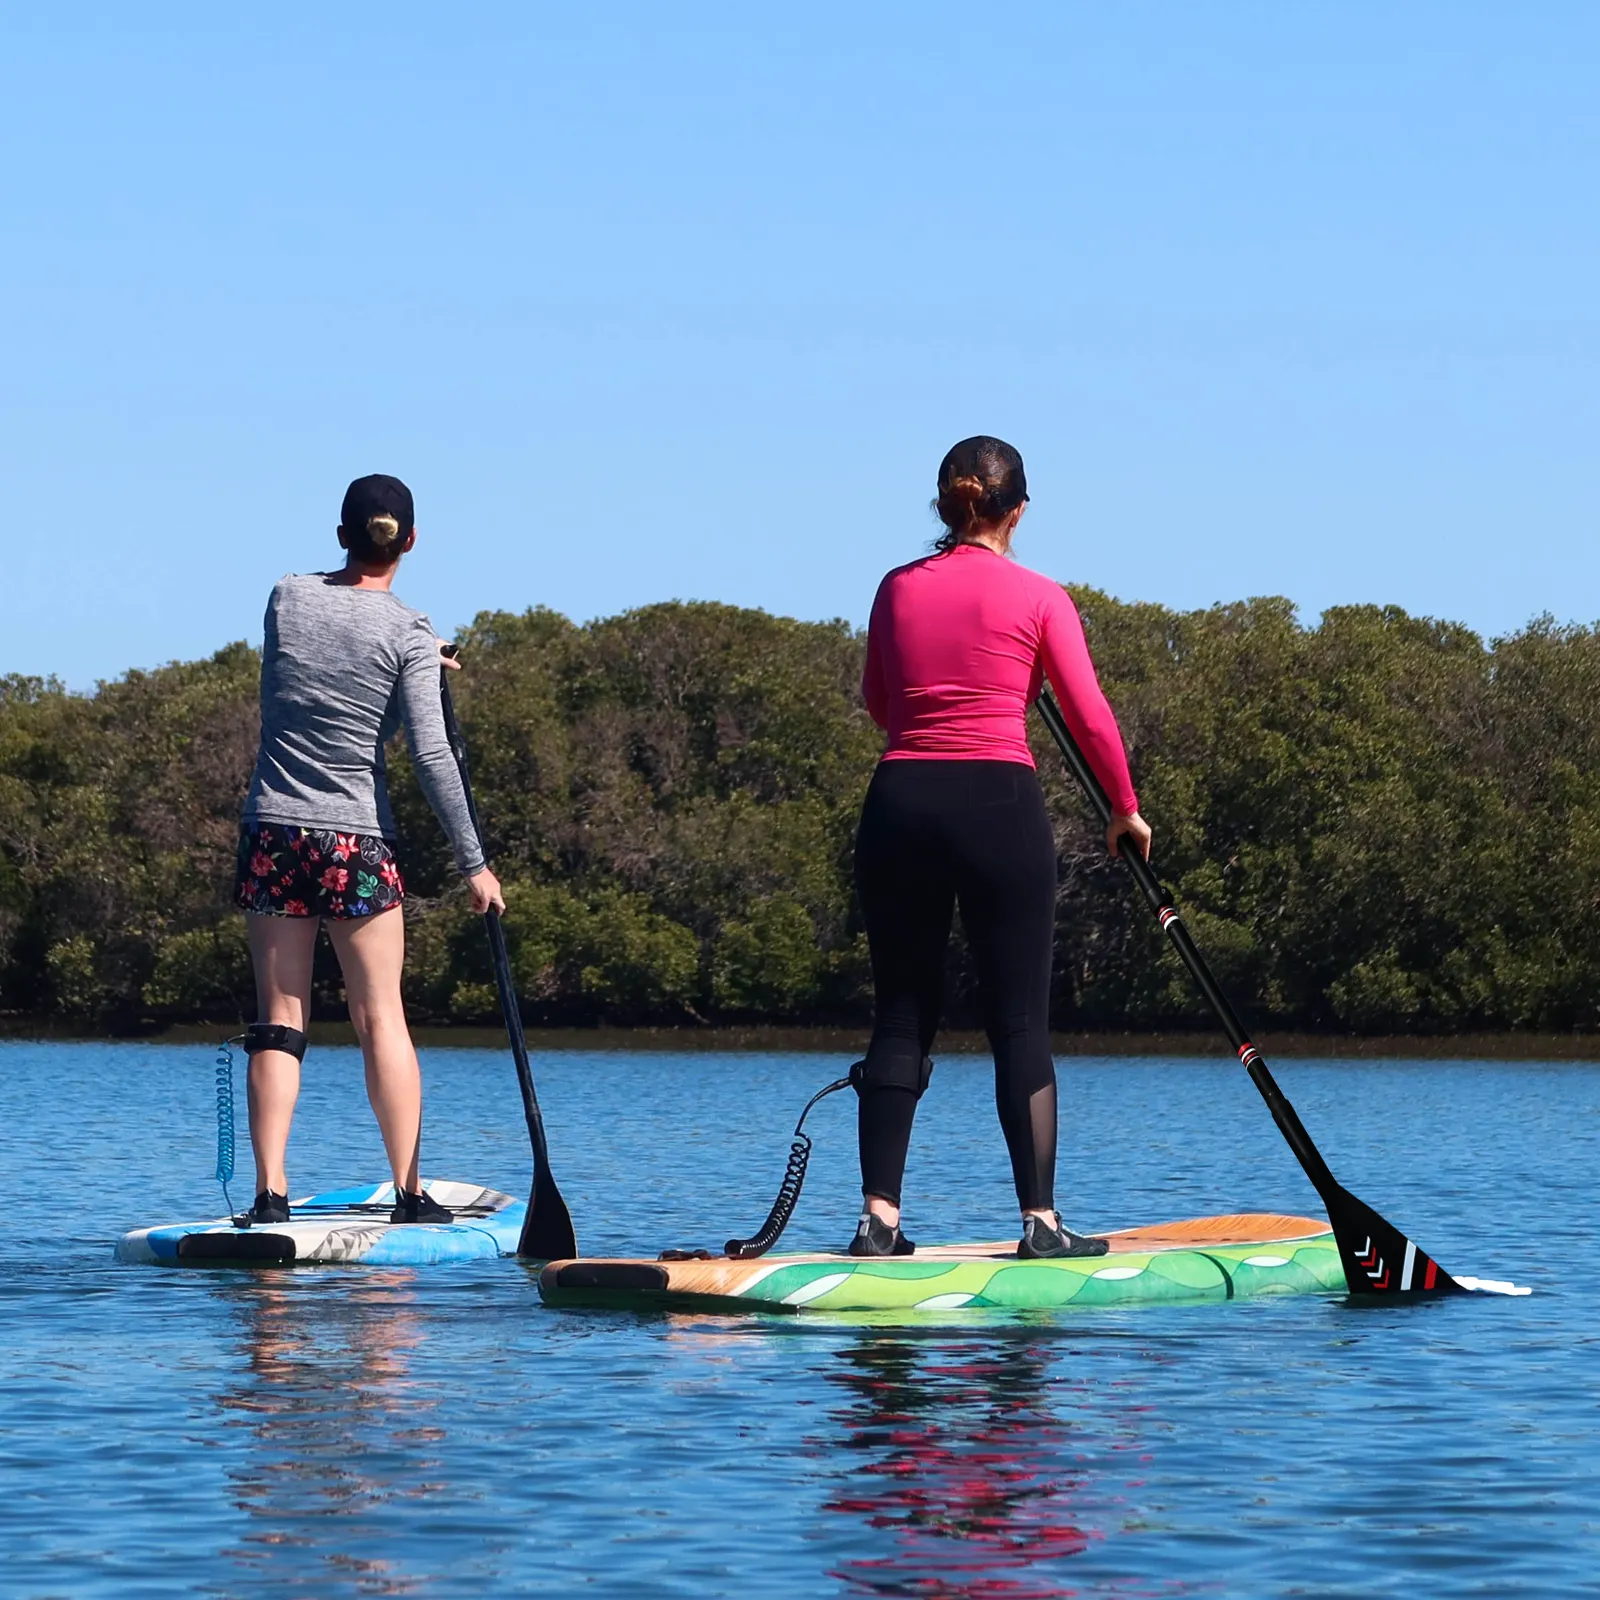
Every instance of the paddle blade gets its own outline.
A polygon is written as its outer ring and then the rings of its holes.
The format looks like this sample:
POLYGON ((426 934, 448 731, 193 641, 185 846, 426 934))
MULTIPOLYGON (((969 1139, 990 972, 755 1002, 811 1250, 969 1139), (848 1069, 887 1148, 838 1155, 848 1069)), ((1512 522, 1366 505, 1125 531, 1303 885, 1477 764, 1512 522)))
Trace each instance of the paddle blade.
POLYGON ((1351 1296, 1369 1297, 1432 1295, 1467 1292, 1460 1284, 1413 1241, 1365 1203, 1336 1184, 1323 1194, 1351 1296))
POLYGON ((546 1166, 541 1162, 536 1172, 517 1252, 519 1257, 544 1261, 573 1259, 579 1255, 574 1229, 567 1206, 546 1166))

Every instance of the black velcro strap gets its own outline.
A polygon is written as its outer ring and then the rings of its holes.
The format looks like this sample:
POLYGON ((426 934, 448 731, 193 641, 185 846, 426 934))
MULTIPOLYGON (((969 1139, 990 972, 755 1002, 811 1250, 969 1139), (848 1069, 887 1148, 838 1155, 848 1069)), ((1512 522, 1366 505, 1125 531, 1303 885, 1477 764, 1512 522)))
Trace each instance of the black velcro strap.
POLYGON ((255 1023, 247 1028, 244 1037, 244 1048, 247 1054, 251 1055, 264 1050, 282 1051, 293 1055, 297 1061, 303 1061, 308 1042, 306 1032, 286 1025, 255 1023))
POLYGON ((930 1057, 924 1056, 917 1060, 906 1054, 895 1052, 869 1052, 867 1058, 852 1065, 849 1072, 849 1081, 859 1095, 867 1089, 896 1088, 911 1092, 920 1098, 929 1086, 934 1065, 930 1057))

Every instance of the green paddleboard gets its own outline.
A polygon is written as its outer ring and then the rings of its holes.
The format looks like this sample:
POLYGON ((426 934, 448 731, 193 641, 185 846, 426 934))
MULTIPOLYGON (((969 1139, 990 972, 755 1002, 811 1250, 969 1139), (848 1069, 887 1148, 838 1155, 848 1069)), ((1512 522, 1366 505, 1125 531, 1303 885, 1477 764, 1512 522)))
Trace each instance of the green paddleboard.
POLYGON ((1343 1293, 1347 1285, 1327 1220, 1272 1214, 1238 1214, 1108 1232, 1105 1256, 1044 1261, 1018 1260, 1014 1242, 925 1247, 906 1257, 856 1259, 842 1253, 771 1255, 750 1260, 719 1258, 681 1260, 589 1259, 550 1262, 541 1272, 539 1292, 548 1305, 751 1313, 921 1311, 994 1308, 1051 1309, 1068 1306, 1107 1307, 1297 1293, 1343 1293))

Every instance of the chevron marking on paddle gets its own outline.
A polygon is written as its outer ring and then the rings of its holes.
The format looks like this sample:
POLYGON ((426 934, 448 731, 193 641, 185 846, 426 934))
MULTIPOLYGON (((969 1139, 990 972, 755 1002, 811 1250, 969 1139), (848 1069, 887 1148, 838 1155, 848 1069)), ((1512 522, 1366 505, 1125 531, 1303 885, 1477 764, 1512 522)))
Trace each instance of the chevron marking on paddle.
POLYGON ((1365 1241, 1363 1250, 1356 1258, 1358 1264, 1377 1290, 1384 1290, 1388 1288, 1389 1274, 1384 1262, 1369 1235, 1365 1241))

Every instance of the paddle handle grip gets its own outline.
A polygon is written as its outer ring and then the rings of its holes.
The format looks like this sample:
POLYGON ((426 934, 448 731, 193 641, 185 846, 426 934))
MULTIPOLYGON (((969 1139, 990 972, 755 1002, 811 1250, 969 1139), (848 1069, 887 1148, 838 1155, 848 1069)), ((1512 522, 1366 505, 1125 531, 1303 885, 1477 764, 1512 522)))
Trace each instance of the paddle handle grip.
MULTIPOLYGON (((1256 1048, 1149 863, 1126 835, 1119 842, 1118 854, 1172 943, 1269 1108, 1277 1126, 1315 1188, 1326 1199, 1343 1191, 1256 1048)), ((1116 813, 1106 792, 1075 739, 1051 691, 1045 687, 1038 699, 1039 712, 1068 766, 1103 825, 1108 826, 1116 813)))

